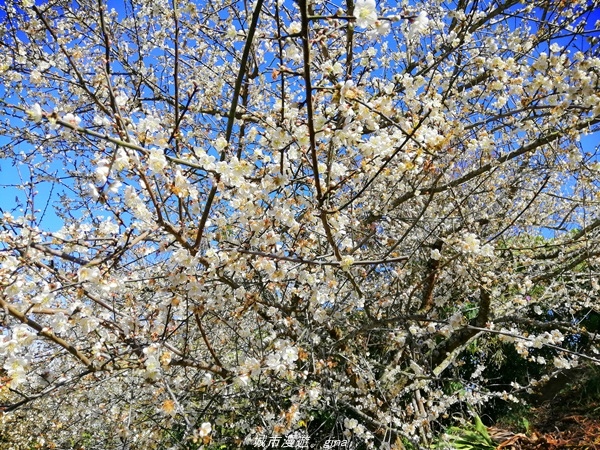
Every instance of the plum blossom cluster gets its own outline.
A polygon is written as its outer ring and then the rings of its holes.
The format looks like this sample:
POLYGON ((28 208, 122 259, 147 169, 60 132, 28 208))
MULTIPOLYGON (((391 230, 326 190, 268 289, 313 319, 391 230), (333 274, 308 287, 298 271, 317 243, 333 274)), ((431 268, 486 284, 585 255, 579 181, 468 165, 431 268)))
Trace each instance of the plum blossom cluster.
POLYGON ((289 369, 293 369, 298 358, 298 349, 293 346, 283 346, 277 343, 275 344, 282 347, 279 351, 268 356, 265 361, 267 368, 275 372, 281 372, 289 369))
POLYGON ((31 330, 24 326, 17 326, 12 331, 10 338, 6 336, 0 342, 0 356, 4 356, 4 361, 3 368, 10 380, 10 387, 17 388, 22 384, 26 382, 27 378, 28 369, 31 363, 31 358, 27 353, 27 347, 36 342, 36 336, 31 330))
MULTIPOLYGON (((464 234, 459 242, 459 248, 464 252, 468 254, 480 255, 484 257, 494 257, 494 249, 492 244, 486 244, 482 245, 480 240, 476 234, 468 232, 464 234)), ((438 253, 432 253, 433 257, 438 258, 438 253)))
POLYGON ((392 2, 381 0, 282 2, 257 0, 250 9, 240 2, 147 0, 113 11, 104 2, 55 0, 47 4, 6 0, 0 6, 0 44, 11 51, 0 53, 0 133, 7 144, 1 148, 0 292, 0 441, 16 448, 69 448, 76 446, 111 449, 240 447, 255 442, 284 446, 308 437, 315 448, 359 447, 390 448, 410 442, 415 447, 431 447, 438 424, 451 424, 453 410, 478 407, 491 399, 522 402, 527 389, 545 390, 555 373, 598 363, 596 280, 600 244, 598 151, 586 136, 600 131, 600 60, 589 11, 598 0, 561 2, 561 15, 549 14, 545 2, 392 2), (524 367, 538 379, 516 380, 506 367, 524 367))

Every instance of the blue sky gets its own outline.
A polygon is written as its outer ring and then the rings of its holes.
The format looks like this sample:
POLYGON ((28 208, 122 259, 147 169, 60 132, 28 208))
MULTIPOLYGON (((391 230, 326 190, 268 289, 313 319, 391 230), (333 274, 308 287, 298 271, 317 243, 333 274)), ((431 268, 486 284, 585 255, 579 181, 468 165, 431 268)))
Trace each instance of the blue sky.
MULTIPOLYGON (((49 231, 56 231, 62 226, 62 222, 55 214, 52 207, 46 207, 63 194, 70 195, 63 186, 54 185, 48 182, 41 182, 32 187, 28 185, 29 177, 28 168, 24 165, 15 165, 14 161, 0 158, 0 207, 4 211, 10 211, 16 216, 22 215, 28 190, 32 189, 36 192, 34 209, 39 210, 40 226, 49 231)), ((599 144, 600 137, 595 134, 582 137, 582 146, 584 150, 591 151, 599 144)), ((122 12, 123 1, 113 0, 108 2, 109 8, 113 7, 122 12)), ((588 24, 588 29, 593 26, 595 20, 600 20, 600 11, 594 11, 588 24)), ((4 136, 0 136, 0 146, 9 145, 10 139, 4 136)), ((21 143, 22 151, 31 151, 27 144, 21 143)), ((0 96, 3 96, 2 88, 0 84, 0 96)), ((44 3, 37 0, 38 4, 44 3)), ((6 99, 9 103, 11 99, 6 99)), ((59 170, 60 166, 55 168, 59 170)))

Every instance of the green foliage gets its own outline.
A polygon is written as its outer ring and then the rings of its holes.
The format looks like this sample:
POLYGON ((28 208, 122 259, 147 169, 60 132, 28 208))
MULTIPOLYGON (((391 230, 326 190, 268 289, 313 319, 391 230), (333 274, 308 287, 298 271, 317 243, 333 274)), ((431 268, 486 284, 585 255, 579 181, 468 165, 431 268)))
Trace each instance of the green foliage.
POLYGON ((565 403, 571 402, 582 407, 588 408, 588 412, 598 416, 600 415, 600 367, 592 365, 588 365, 585 369, 580 372, 566 387, 561 393, 560 398, 564 398, 565 403))
POLYGON ((418 450, 418 447, 409 440, 406 438, 401 438, 400 441, 404 449, 405 450, 418 450))
POLYGON ((532 411, 531 406, 524 404, 512 403, 508 404, 504 401, 504 405, 499 405, 499 412, 497 416, 495 425, 500 428, 512 430, 514 432, 529 434, 531 430, 531 425, 530 420, 532 417, 532 411))
POLYGON ((433 447, 439 450, 451 448, 457 450, 495 450, 496 446, 490 436, 485 426, 478 415, 474 416, 474 423, 463 427, 452 427, 447 430, 442 440, 433 447))

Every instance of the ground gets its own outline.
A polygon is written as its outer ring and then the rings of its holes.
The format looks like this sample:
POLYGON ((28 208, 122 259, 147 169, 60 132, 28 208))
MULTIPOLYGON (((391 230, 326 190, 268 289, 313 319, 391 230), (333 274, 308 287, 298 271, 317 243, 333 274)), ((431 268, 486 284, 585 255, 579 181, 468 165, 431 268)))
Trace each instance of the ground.
POLYGON ((516 450, 552 450, 579 449, 583 450, 600 449, 600 378, 598 369, 593 369, 581 378, 570 384, 552 399, 546 400, 528 412, 527 417, 528 428, 527 432, 519 432, 512 427, 500 425, 489 429, 490 436, 498 443, 497 449, 516 450))

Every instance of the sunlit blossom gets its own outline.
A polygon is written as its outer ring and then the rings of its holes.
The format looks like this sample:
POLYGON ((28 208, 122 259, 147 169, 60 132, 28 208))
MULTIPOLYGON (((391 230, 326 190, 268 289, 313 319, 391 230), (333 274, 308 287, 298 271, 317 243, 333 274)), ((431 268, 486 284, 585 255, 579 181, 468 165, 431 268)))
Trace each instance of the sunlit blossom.
POLYGON ((91 266, 82 266, 78 271, 78 278, 79 282, 93 282, 98 281, 101 275, 99 268, 95 266, 89 267, 91 266))
POLYGON ((393 442, 378 431, 390 430, 417 448, 436 443, 437 423, 453 424, 452 412, 471 404, 481 409, 490 396, 520 402, 555 374, 598 357, 595 346, 574 345, 574 336, 587 336, 600 284, 593 274, 600 237, 596 224, 600 168, 592 141, 600 123, 600 63, 594 42, 585 43, 592 25, 583 0, 565 2, 559 15, 548 14, 542 28, 534 5, 518 4, 497 15, 491 2, 457 2, 441 9, 440 2, 384 2, 356 0, 353 5, 280 1, 270 14, 263 10, 254 30, 253 3, 175 2, 136 2, 131 8, 86 10, 77 2, 49 2, 33 11, 16 0, 0 1, 0 16, 10 17, 10 33, 0 34, 0 75, 2 82, 2 162, 3 212, 0 218, 0 394, 7 413, 0 415, 1 442, 16 448, 129 447, 279 447, 305 435, 309 446, 323 446, 324 437, 343 438, 357 448, 379 448, 393 442), (529 377, 514 380, 507 366, 530 366, 529 377))
POLYGON ((200 427, 198 431, 198 434, 202 437, 208 436, 212 431, 212 426, 210 422, 203 422, 200 427))
POLYGON ((378 18, 377 13, 375 0, 357 0, 354 5, 354 16, 356 19, 355 23, 358 27, 365 28, 369 27, 375 24, 378 18))
POLYGON ((411 20, 409 27, 409 37, 414 37, 424 33, 427 31, 429 24, 429 20, 425 11, 420 11, 416 17, 411 20))
POLYGON ((474 233, 466 233, 463 238, 461 242, 461 246, 463 251, 470 253, 477 253, 480 249, 480 241, 474 233))
POLYGON ((162 173, 165 168, 168 164, 164 154, 164 151, 160 149, 154 149, 150 151, 150 155, 148 159, 148 166, 150 170, 156 173, 162 173))
POLYGON ((71 113, 66 113, 62 118, 63 121, 67 123, 73 127, 78 127, 81 121, 81 118, 71 113))
POLYGON ((27 110, 27 113, 31 119, 32 120, 37 123, 38 123, 42 120, 43 116, 43 112, 40 105, 37 103, 30 108, 32 109, 27 110))

